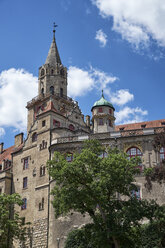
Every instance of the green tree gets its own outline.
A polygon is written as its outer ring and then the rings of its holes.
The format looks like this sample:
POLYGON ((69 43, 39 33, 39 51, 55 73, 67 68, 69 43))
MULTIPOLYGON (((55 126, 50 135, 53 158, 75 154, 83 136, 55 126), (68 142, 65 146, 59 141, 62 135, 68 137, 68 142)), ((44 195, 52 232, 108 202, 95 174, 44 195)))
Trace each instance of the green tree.
POLYGON ((95 140, 85 142, 85 143, 81 153, 74 154, 74 158, 72 162, 68 163, 65 158, 65 156, 57 152, 55 152, 53 159, 47 163, 50 175, 56 182, 56 184, 52 192, 54 198, 53 203, 56 218, 63 214, 67 214, 71 211, 76 211, 82 214, 89 214, 90 216, 96 232, 101 239, 100 243, 103 242, 107 245, 95 247, 111 247, 114 243, 116 248, 123 247, 135 247, 135 242, 139 248, 141 244, 140 236, 141 226, 140 222, 145 218, 152 222, 154 217, 154 213, 158 206, 154 201, 139 200, 135 197, 132 196, 132 191, 138 189, 134 183, 136 174, 138 173, 137 165, 138 161, 136 159, 132 160, 128 160, 127 155, 118 151, 117 149, 109 150, 106 158, 102 159, 100 156, 104 150, 97 140, 95 140))
POLYGON ((1 194, 0 197, 0 247, 4 248, 8 248, 11 247, 13 239, 17 239, 21 241, 23 241, 25 240, 26 228, 23 222, 23 219, 19 217, 18 213, 14 210, 14 206, 17 205, 21 206, 22 205, 22 201, 19 195, 17 194, 8 195, 4 194, 1 194))

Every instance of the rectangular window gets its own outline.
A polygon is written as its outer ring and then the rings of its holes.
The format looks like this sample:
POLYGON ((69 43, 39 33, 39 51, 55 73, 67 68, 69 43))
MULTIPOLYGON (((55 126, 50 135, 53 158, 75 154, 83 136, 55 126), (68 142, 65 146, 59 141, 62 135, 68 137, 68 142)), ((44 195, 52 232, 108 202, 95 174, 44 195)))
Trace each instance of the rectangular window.
POLYGON ((27 199, 25 198, 21 199, 23 200, 23 203, 21 207, 21 210, 25 210, 27 207, 27 199))
POLYGON ((140 187, 137 187, 137 190, 132 190, 131 192, 131 196, 136 198, 137 200, 141 200, 141 192, 140 187))
POLYGON ((112 114, 112 109, 109 109, 109 114, 112 114))
POLYGON ((46 121, 44 119, 42 122, 42 127, 44 127, 46 125, 46 121))
POLYGON ((112 124, 111 120, 108 120, 109 124, 109 126, 112 126, 112 124))
POLYGON ((73 159, 73 154, 69 153, 67 154, 66 155, 66 160, 67 162, 71 162, 73 159))
POLYGON ((103 120, 102 118, 99 118, 99 123, 98 124, 100 125, 104 125, 103 120))
POLYGON ((53 126, 56 127, 60 127, 60 122, 54 119, 53 122, 53 126))
POLYGON ((23 187, 24 189, 27 188, 27 183, 28 179, 29 178, 25 177, 23 179, 23 187))
POLYGON ((0 188, 0 194, 2 194, 2 188, 0 188))
POLYGON ((63 88, 60 88, 60 97, 63 97, 63 88))
POLYGON ((101 113, 103 112, 103 108, 101 106, 99 109, 98 107, 98 112, 101 113))
POLYGON ((26 158, 24 158, 23 165, 23 170, 28 169, 28 157, 26 158))

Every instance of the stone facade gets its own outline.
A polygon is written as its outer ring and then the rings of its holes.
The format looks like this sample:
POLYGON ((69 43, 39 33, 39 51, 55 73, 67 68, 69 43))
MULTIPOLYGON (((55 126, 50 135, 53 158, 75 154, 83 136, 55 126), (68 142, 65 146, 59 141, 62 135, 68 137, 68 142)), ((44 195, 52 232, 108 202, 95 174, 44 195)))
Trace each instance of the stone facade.
MULTIPOLYGON (((55 220, 50 194, 55 182, 51 180, 46 169, 46 161, 52 158, 54 151, 59 151, 65 154, 71 154, 75 151, 80 151, 84 140, 89 139, 98 139, 106 147, 117 147, 121 150, 127 152, 139 152, 142 160, 142 168, 154 166, 160 163, 160 156, 159 152, 155 151, 152 144, 154 138, 158 133, 165 132, 165 120, 115 126, 115 110, 113 106, 105 100, 103 94, 101 99, 95 103, 92 109, 92 119, 90 122, 90 117, 86 115, 86 123, 77 102, 67 96, 67 69, 62 65, 56 43, 54 30, 53 40, 45 64, 39 68, 38 89, 38 95, 33 99, 27 103, 28 114, 27 137, 23 142, 23 134, 20 134, 15 137, 15 145, 7 149, 3 150, 3 142, 0 146, 0 192, 9 194, 15 192, 20 194, 24 202, 22 207, 17 208, 21 217, 25 217, 25 222, 31 222, 31 229, 25 247, 62 248, 67 235, 68 231, 90 221, 88 216, 84 217, 77 213, 55 220)), ((165 189, 164 185, 153 184, 152 192, 148 193, 144 186, 144 178, 143 173, 137 179, 137 184, 140 190, 139 193, 141 198, 156 199, 161 204, 165 202, 165 189)), ((21 247, 20 244, 15 243, 14 248, 21 247)))

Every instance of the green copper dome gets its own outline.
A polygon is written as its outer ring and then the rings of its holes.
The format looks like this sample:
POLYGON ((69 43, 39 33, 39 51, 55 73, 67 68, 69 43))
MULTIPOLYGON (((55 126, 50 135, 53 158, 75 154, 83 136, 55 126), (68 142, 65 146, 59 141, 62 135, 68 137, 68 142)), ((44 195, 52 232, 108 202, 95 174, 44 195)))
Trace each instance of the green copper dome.
POLYGON ((96 101, 93 106, 91 110, 92 111, 94 107, 104 106, 108 106, 114 109, 112 110, 116 110, 115 109, 112 104, 105 99, 103 94, 103 90, 102 92, 102 98, 101 96, 100 100, 96 101))

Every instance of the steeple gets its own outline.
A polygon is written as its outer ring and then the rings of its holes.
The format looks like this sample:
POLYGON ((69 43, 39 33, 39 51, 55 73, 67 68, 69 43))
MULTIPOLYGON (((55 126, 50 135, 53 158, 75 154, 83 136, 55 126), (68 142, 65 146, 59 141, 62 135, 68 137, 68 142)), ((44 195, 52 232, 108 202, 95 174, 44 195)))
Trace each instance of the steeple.
POLYGON ((55 95, 59 95, 61 97, 66 97, 67 95, 67 68, 62 65, 61 61, 57 47, 55 37, 55 29, 57 26, 54 22, 53 35, 53 40, 49 50, 47 58, 45 64, 40 67, 39 70, 39 77, 38 90, 38 94, 43 96, 49 94, 55 95))
POLYGON ((54 29, 58 26, 54 23, 53 36, 53 40, 49 50, 47 58, 45 64, 49 64, 50 66, 57 67, 55 66, 59 65, 57 66, 62 65, 58 50, 56 43, 55 34, 56 30, 54 29))

